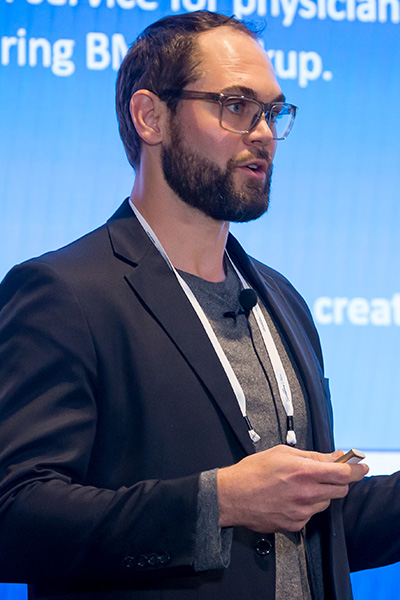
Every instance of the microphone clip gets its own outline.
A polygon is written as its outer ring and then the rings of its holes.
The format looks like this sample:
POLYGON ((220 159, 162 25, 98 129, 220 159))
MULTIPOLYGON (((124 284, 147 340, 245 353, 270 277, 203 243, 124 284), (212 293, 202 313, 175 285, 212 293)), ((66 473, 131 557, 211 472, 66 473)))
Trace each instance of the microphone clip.
POLYGON ((237 316, 244 314, 248 318, 251 310, 257 303, 257 295, 255 291, 250 288, 246 288, 241 291, 238 298, 241 308, 237 311, 227 311, 223 313, 223 318, 233 318, 236 324, 237 316))
POLYGON ((232 311, 227 311, 223 313, 223 317, 226 318, 230 318, 234 319, 235 323, 236 323, 237 318, 238 314, 240 314, 241 311, 239 310, 238 312, 232 311))

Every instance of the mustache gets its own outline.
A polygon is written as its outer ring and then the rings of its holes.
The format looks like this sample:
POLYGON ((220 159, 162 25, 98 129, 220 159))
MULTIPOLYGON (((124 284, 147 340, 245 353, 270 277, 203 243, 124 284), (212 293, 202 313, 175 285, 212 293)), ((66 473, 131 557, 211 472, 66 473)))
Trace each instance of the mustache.
POLYGON ((231 159, 228 161, 230 167, 237 167, 247 163, 253 160, 261 160, 265 161, 270 169, 272 168, 272 159, 269 152, 264 149, 259 148, 255 148, 253 152, 249 152, 244 156, 242 156, 238 159, 231 159))

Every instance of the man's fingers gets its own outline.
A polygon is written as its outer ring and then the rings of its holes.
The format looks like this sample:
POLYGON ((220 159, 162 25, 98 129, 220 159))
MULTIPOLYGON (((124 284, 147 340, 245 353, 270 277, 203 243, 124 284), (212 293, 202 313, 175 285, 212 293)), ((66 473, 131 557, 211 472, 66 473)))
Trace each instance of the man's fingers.
POLYGON ((337 485, 347 485, 351 483, 359 481, 367 475, 369 468, 367 464, 349 464, 333 463, 324 465, 324 469, 321 469, 319 476, 319 481, 322 483, 337 485))
POLYGON ((344 453, 342 450, 337 450, 333 452, 328 455, 332 458, 331 459, 333 462, 345 454, 344 453))
POLYGON ((309 458, 315 461, 320 462, 333 462, 344 454, 342 450, 337 450, 330 453, 322 453, 314 451, 304 451, 303 454, 304 458, 309 458))
POLYGON ((369 472, 369 467, 364 463, 353 464, 345 463, 336 463, 337 458, 344 455, 342 450, 338 450, 331 453, 321 453, 314 451, 297 451, 297 456, 303 458, 312 459, 308 465, 309 469, 309 476, 316 477, 319 482, 329 484, 344 485, 361 480, 369 472))
POLYGON ((329 453, 322 453, 315 451, 310 451, 300 450, 295 448, 291 448, 287 446, 282 446, 288 448, 292 452, 296 453, 300 457, 307 458, 319 462, 333 462, 344 454, 342 450, 337 450, 333 452, 329 453))

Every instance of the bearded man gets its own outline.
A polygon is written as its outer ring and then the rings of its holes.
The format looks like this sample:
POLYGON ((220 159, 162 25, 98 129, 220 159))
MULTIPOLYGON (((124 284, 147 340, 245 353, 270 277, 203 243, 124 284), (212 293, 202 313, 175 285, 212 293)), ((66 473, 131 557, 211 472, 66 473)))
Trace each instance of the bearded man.
POLYGON ((289 135, 297 109, 284 98, 268 58, 252 31, 236 19, 203 11, 165 18, 147 28, 127 53, 117 79, 117 107, 121 137, 136 175, 132 193, 105 225, 68 246, 13 268, 1 286, 0 402, 1 472, 0 501, 0 574, 5 580, 28 582, 30 599, 65 600, 243 600, 256 598, 351 599, 350 569, 369 568, 400 559, 400 521, 399 476, 365 479, 367 465, 336 463, 342 453, 334 450, 331 407, 318 337, 305 302, 282 275, 250 258, 229 233, 229 223, 256 219, 268 209, 272 162, 278 142, 289 135))

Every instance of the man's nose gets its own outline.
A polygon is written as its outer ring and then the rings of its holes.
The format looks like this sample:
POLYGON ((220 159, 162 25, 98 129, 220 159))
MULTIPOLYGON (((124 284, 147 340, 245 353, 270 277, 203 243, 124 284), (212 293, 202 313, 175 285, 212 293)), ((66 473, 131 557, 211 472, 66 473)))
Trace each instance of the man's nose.
POLYGON ((249 143, 254 144, 258 144, 263 146, 271 144, 274 140, 273 137, 273 133, 270 127, 267 122, 267 115, 263 112, 256 126, 250 133, 246 134, 249 143))

